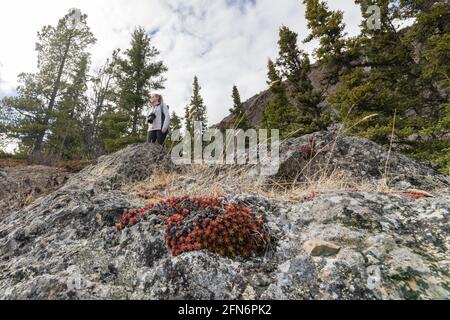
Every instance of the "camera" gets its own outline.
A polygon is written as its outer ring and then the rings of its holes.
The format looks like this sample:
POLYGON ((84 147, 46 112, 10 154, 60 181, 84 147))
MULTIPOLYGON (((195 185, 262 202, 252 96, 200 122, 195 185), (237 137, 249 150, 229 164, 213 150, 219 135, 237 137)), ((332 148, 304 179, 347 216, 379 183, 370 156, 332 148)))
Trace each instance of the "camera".
POLYGON ((156 114, 155 113, 151 113, 148 117, 147 121, 148 121, 149 124, 152 124, 156 118, 156 114))

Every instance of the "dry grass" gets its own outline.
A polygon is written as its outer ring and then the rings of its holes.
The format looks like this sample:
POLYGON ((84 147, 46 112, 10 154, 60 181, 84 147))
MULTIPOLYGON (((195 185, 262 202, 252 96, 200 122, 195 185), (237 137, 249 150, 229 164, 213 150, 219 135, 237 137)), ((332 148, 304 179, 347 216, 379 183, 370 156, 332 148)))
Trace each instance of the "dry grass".
MULTIPOLYGON (((338 138, 342 136, 361 123, 378 116, 378 114, 371 114, 358 121, 348 128, 344 128, 339 131, 334 139, 321 148, 306 164, 291 181, 274 179, 270 180, 264 177, 251 177, 247 174, 249 168, 245 166, 237 167, 210 167, 206 165, 198 165, 185 167, 183 172, 163 172, 143 182, 127 186, 125 190, 142 196, 151 201, 163 199, 171 196, 192 195, 214 195, 255 193, 270 199, 284 201, 298 201, 304 197, 312 194, 323 193, 350 192, 371 192, 398 193, 389 186, 388 176, 395 126, 395 115, 394 118, 391 139, 391 144, 385 166, 383 179, 376 181, 372 181, 356 178, 348 172, 336 170, 331 163, 338 138), (328 158, 321 164, 315 163, 317 155, 327 148, 331 148, 328 158), (192 182, 186 184, 186 180, 192 182)), ((423 191, 417 190, 411 192, 422 193, 427 196, 423 191)), ((292 132, 290 136, 295 136, 296 132, 292 132)))
POLYGON ((311 175, 305 173, 301 182, 296 179, 289 181, 262 178, 249 176, 243 168, 235 168, 231 167, 218 169, 204 165, 198 165, 185 168, 182 172, 162 172, 145 181, 125 186, 124 191, 138 195, 152 203, 173 196, 188 195, 192 196, 203 195, 212 195, 219 196, 227 194, 257 194, 273 200, 284 201, 295 201, 313 193, 352 192, 391 192, 384 184, 358 180, 347 173, 335 170, 330 172, 328 167, 311 175))
POLYGON ((16 168, 21 167, 26 167, 30 165, 29 161, 16 159, 8 158, 4 158, 6 159, 0 159, 0 168, 12 167, 16 168))

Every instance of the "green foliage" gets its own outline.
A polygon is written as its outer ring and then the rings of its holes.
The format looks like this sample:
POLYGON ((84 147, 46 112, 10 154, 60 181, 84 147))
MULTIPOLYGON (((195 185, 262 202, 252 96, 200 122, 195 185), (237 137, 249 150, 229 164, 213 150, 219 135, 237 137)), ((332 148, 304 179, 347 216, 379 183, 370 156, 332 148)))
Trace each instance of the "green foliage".
POLYGON ((247 130, 250 128, 243 104, 242 104, 239 91, 237 87, 238 86, 233 86, 232 92, 233 106, 230 110, 231 113, 234 119, 234 128, 237 129, 247 130))
MULTIPOLYGON (((16 96, 3 98, 0 118, 7 119, 2 123, 1 130, 8 138, 19 139, 22 149, 32 150, 34 157, 39 159, 42 151, 55 155, 61 154, 60 150, 64 149, 74 133, 69 130, 73 124, 73 116, 82 105, 83 95, 86 88, 86 73, 89 63, 89 55, 86 50, 96 41, 86 22, 87 16, 81 14, 81 19, 75 28, 71 23, 72 11, 58 21, 57 27, 49 26, 44 26, 38 34, 38 41, 36 45, 36 50, 38 57, 38 71, 34 74, 19 74, 19 85, 16 96)), ((71 143, 77 143, 74 138, 71 143)))
POLYGON ((207 108, 200 93, 201 88, 198 79, 195 75, 193 85, 193 93, 189 104, 185 110, 185 120, 186 132, 192 135, 194 131, 194 122, 201 122, 205 130, 207 126, 207 108))
POLYGON ((145 133, 143 126, 145 119, 143 115, 144 106, 149 102, 150 94, 151 90, 164 89, 163 84, 165 80, 161 75, 168 70, 161 61, 154 61, 154 58, 159 55, 158 50, 151 45, 151 40, 146 31, 141 27, 137 27, 133 33, 130 48, 125 51, 124 57, 118 57, 118 69, 116 74, 119 91, 118 106, 120 110, 128 115, 130 123, 130 135, 136 137, 145 133))
POLYGON ((171 139, 171 135, 174 131, 181 130, 182 128, 182 121, 180 117, 174 112, 172 112, 170 120, 170 127, 169 134, 167 137, 166 141, 166 145, 170 147, 171 148, 173 147, 173 143, 171 139))
POLYGON ((181 130, 182 128, 182 122, 180 117, 174 112, 173 111, 171 115, 170 130, 172 131, 181 130))
POLYGON ((448 172, 448 139, 449 127, 448 106, 449 86, 448 75, 450 64, 449 41, 450 37, 448 21, 450 17, 448 3, 433 1, 426 2, 415 0, 404 1, 382 0, 375 1, 361 0, 359 2, 364 17, 368 5, 377 4, 381 9, 381 30, 372 30, 363 23, 361 35, 348 41, 348 48, 357 49, 348 54, 360 53, 358 59, 354 60, 351 69, 339 77, 340 85, 338 91, 328 99, 344 125, 347 133, 363 136, 385 145, 390 143, 393 121, 396 114, 394 137, 396 149, 420 159, 429 160, 443 171, 448 172), (416 18, 414 23, 409 28, 399 29, 395 23, 411 17, 416 18), (368 117, 375 114, 377 117, 368 117))
POLYGON ((319 40, 320 46, 313 51, 320 65, 325 66, 326 74, 323 80, 326 85, 333 85, 337 83, 341 72, 349 63, 353 55, 345 51, 348 45, 346 40, 345 26, 343 22, 343 11, 330 11, 326 2, 318 0, 304 0, 303 2, 306 6, 305 18, 307 19, 307 25, 310 31, 309 36, 304 40, 305 44, 315 39, 319 40))
POLYGON ((48 138, 47 142, 48 146, 47 151, 53 154, 56 154, 58 159, 70 159, 78 157, 84 153, 84 147, 82 137, 83 124, 81 122, 82 116, 86 113, 87 100, 84 94, 87 89, 87 78, 88 58, 86 57, 80 60, 78 68, 70 76, 72 79, 71 84, 67 86, 66 91, 59 108, 54 111, 54 122, 52 126, 52 133, 48 138))
POLYGON ((287 94, 286 86, 281 79, 281 77, 275 67, 273 61, 269 60, 268 65, 268 74, 270 90, 272 97, 263 112, 261 124, 264 129, 280 129, 280 138, 285 139, 289 134, 294 124, 291 116, 295 108, 290 103, 287 94))
POLYGON ((142 136, 136 136, 130 135, 128 130, 129 126, 129 115, 122 111, 109 111, 101 116, 99 130, 99 135, 101 142, 102 140, 103 148, 107 153, 115 152, 125 147, 130 144, 135 143, 140 143, 145 141, 145 138, 142 136))
POLYGON ((263 126, 268 129, 279 129, 281 138, 293 137, 325 129, 330 122, 330 116, 321 110, 320 105, 323 100, 323 96, 321 92, 315 90, 309 77, 311 70, 311 65, 308 55, 299 49, 297 43, 298 35, 283 25, 280 29, 279 50, 279 54, 276 64, 269 60, 268 69, 268 73, 270 88, 272 94, 272 98, 263 113, 262 120, 263 126))

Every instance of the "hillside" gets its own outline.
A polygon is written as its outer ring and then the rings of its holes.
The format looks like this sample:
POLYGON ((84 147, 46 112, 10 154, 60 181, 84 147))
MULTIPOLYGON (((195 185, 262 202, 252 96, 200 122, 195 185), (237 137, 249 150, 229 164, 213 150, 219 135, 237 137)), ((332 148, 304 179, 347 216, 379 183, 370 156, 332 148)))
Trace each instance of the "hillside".
MULTIPOLYGON (((431 168, 396 153, 388 154, 387 150, 366 139, 336 136, 330 133, 320 132, 284 142, 281 147, 281 169, 275 177, 257 179, 249 174, 253 168, 241 167, 178 167, 172 164, 166 151, 155 145, 132 145, 118 152, 98 159, 97 163, 71 176, 62 187, 36 200, 25 208, 13 210, 0 217, 0 299, 317 299, 448 299, 450 282, 448 253, 450 249, 449 225, 450 179, 431 168), (171 250, 170 220, 189 225, 191 219, 211 219, 231 208, 242 208, 233 214, 238 220, 251 215, 262 223, 260 231, 270 236, 263 249, 246 258, 240 255, 224 256, 206 249, 196 250, 186 246, 173 257, 171 250), (135 220, 120 219, 123 213, 138 208, 135 220), (207 203, 220 201, 225 206, 211 209, 207 203), (172 203, 190 204, 187 213, 172 203), (304 151, 314 141, 314 157, 304 151), (206 203, 207 206, 195 207, 195 203, 206 203), (390 167, 386 173, 386 159, 390 167)), ((250 243, 234 237, 240 226, 225 226, 230 244, 246 246, 250 243)), ((213 240, 205 230, 205 242, 213 240)))
MULTIPOLYGON (((267 105, 271 98, 271 92, 267 89, 253 96, 243 103, 244 108, 246 112, 246 115, 249 121, 250 127, 259 128, 261 122, 261 118, 263 111, 267 105)), ((314 65, 311 72, 309 75, 312 84, 316 90, 321 90, 322 86, 320 83, 324 73, 322 69, 314 65)), ((232 126, 233 117, 230 114, 219 123, 214 126, 223 130, 231 128, 232 126)), ((339 85, 334 85, 336 86, 331 86, 325 94, 326 95, 333 94, 337 89, 339 85)), ((324 107, 326 107, 326 103, 324 103, 324 107)))

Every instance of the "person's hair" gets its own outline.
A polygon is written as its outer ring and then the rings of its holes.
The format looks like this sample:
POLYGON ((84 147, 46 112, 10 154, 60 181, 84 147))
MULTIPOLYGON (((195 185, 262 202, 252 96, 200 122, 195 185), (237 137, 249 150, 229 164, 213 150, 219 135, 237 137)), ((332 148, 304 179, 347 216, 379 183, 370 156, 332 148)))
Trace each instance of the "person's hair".
POLYGON ((154 94, 150 97, 157 97, 160 104, 164 103, 163 102, 163 96, 160 94, 154 94))

